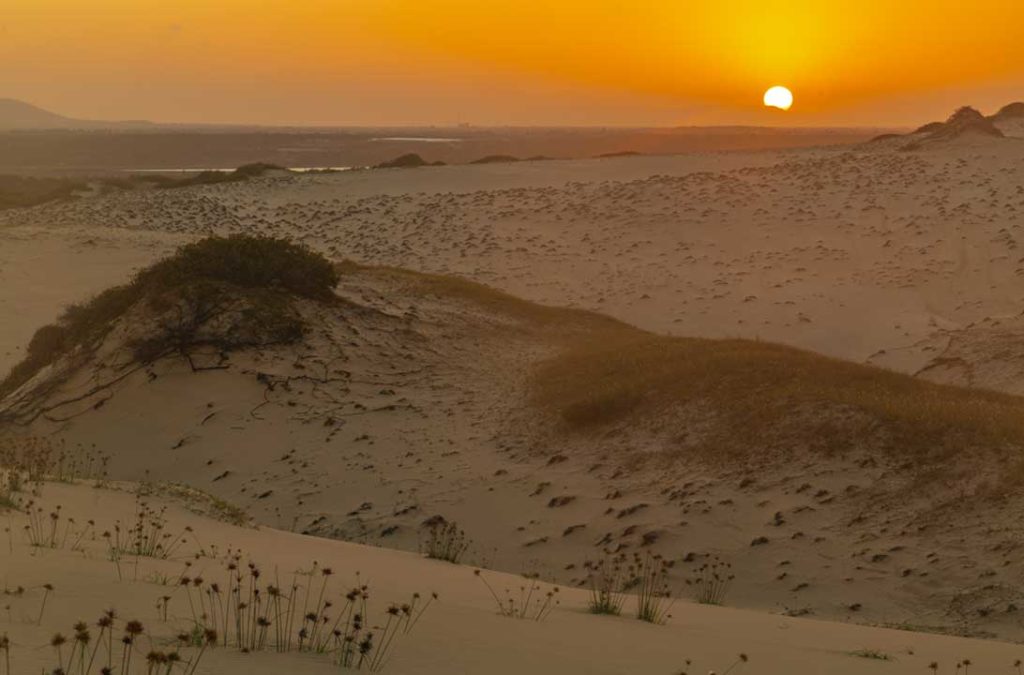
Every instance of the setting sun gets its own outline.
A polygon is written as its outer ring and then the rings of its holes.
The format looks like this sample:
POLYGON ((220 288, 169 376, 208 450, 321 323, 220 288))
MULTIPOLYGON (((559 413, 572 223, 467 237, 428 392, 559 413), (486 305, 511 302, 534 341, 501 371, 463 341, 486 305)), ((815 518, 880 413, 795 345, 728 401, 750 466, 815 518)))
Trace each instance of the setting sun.
POLYGON ((793 104, 793 95, 788 88, 781 86, 773 86, 765 92, 763 100, 765 106, 775 108, 782 110, 789 110, 793 104))

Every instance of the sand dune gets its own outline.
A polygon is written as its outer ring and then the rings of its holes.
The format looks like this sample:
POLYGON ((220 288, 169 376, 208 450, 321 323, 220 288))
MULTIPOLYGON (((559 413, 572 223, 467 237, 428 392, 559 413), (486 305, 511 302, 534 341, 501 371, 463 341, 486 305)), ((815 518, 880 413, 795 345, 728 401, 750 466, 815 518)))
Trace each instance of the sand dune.
MULTIPOLYGON (((193 513, 202 499, 146 494, 143 499, 154 509, 166 508, 166 527, 176 533, 188 525, 194 536, 169 559, 124 556, 120 580, 101 536, 87 535, 79 542, 53 548, 31 546, 18 537, 0 549, 7 590, 0 632, 9 636, 12 671, 30 673, 57 667, 57 651, 49 644, 56 631, 66 634, 65 661, 74 638, 71 624, 80 619, 91 623, 111 607, 118 613, 115 655, 121 657, 120 622, 138 619, 145 629, 134 647, 135 664, 144 663, 148 651, 173 649, 174 635, 192 624, 184 586, 174 583, 184 575, 203 577, 201 589, 189 591, 194 602, 212 583, 227 584, 226 560, 238 550, 243 566, 252 561, 268 574, 313 570, 313 561, 334 571, 326 596, 341 605, 343 592, 359 577, 370 586, 370 621, 377 626, 388 603, 407 601, 411 593, 440 594, 411 633, 399 636, 385 670, 394 674, 487 673, 517 675, 528 672, 590 673, 664 673, 725 671, 742 651, 750 660, 731 671, 786 675, 793 672, 850 675, 880 672, 925 672, 930 662, 940 663, 942 673, 967 658, 979 672, 1005 672, 1021 653, 1020 645, 879 628, 853 626, 677 602, 668 625, 654 626, 628 618, 588 615, 585 592, 562 587, 557 608, 541 623, 498 616, 490 595, 468 567, 427 560, 411 554, 298 535, 268 528, 238 527, 193 513), (166 595, 166 620, 161 606, 166 595)), ((92 519, 98 532, 134 520, 139 486, 125 484, 99 489, 87 485, 43 484, 38 504, 48 510, 58 506, 80 524, 92 519)), ((265 652, 246 654, 229 645, 204 652, 197 673, 338 673, 328 655, 265 652)), ((488 573, 489 581, 500 591, 530 582, 498 573, 488 573)), ((10 522, 17 531, 28 519, 17 513, 10 522)), ((181 648, 186 659, 198 650, 181 648)))
MULTIPOLYGON (((0 214, 7 238, 22 232, 67 243, 89 237, 95 227, 124 228, 159 251, 167 236, 185 238, 232 231, 290 236, 334 257, 468 277, 532 300, 597 310, 657 332, 697 336, 762 338, 916 374, 940 358, 943 336, 986 320, 997 321, 1017 315, 1022 295, 1014 215, 1022 206, 1015 144, 949 148, 941 152, 829 151, 505 164, 262 179, 243 184, 169 191, 128 192, 0 214)), ((49 274, 33 266, 26 274, 49 274)), ((18 292, 25 303, 31 291, 18 292)))
MULTIPOLYGON (((434 515, 457 522, 473 541, 467 562, 577 586, 585 575, 581 565, 605 547, 661 551, 674 560, 672 587, 686 597, 686 579, 714 554, 732 561, 737 576, 726 604, 775 613, 776 617, 693 607, 695 619, 654 637, 629 634, 651 650, 651 670, 678 669, 678 636, 717 635, 697 658, 700 670, 725 669, 744 644, 723 635, 775 635, 768 622, 800 637, 762 643, 770 659, 759 672, 875 672, 879 664, 849 653, 877 648, 918 669, 978 643, 796 620, 805 616, 989 637, 1019 635, 1019 495, 1016 489, 1015 397, 929 388, 925 381, 1021 394, 1024 365, 1018 353, 1024 288, 1016 239, 1024 201, 1012 113, 990 119, 1005 138, 959 135, 911 153, 888 141, 856 148, 512 163, 264 177, 241 183, 163 190, 104 191, 73 201, 0 212, 0 306, 8 317, 0 329, 0 367, 14 366, 36 328, 183 244, 213 234, 242 233, 288 237, 347 264, 338 290, 345 312, 303 300, 300 313, 314 330, 299 343, 236 350, 225 360, 216 349, 139 366, 129 348, 146 322, 124 320, 102 347, 45 372, 3 405, 4 433, 42 435, 109 454, 111 477, 138 482, 152 476, 197 487, 278 531, 253 547, 343 550, 371 564, 433 578, 417 556, 304 538, 300 532, 415 552, 434 515), (741 428, 750 443, 742 462, 711 444, 734 419, 758 420, 756 368, 742 371, 746 419, 688 404, 677 381, 650 385, 671 407, 633 407, 607 425, 576 424, 607 390, 621 403, 619 383, 644 369, 593 369, 624 336, 652 348, 646 369, 668 349, 674 373, 694 374, 679 364, 723 356, 732 338, 751 339, 750 353, 804 372, 851 378, 939 409, 972 430, 966 435, 943 435, 916 413, 894 418, 849 397, 851 388, 813 389, 815 405, 853 405, 854 411, 789 408, 778 418, 779 391, 763 393, 770 425, 741 428), (611 318, 541 307, 446 277, 425 276, 389 267, 475 280, 528 301, 598 312, 611 318), (907 445, 933 445, 933 453, 892 454, 907 429, 928 429, 907 445), (594 383, 569 390, 537 386, 552 371, 551 381, 594 383), (999 418, 1000 439, 970 434, 999 418), (842 363, 756 341, 779 343, 842 359, 842 363), (661 342, 661 336, 709 338, 725 342, 661 342), (913 379, 857 366, 880 366, 913 379)), ((545 647, 472 672, 516 672, 561 664, 562 672, 634 672, 611 648, 602 671, 590 654, 551 656, 560 640, 615 642, 576 611, 558 612, 549 623, 567 622, 551 633, 501 632, 545 647)), ((455 612, 459 631, 425 633, 442 645, 467 632, 482 637, 496 618, 469 600, 455 612)), ((403 673, 458 667, 417 642, 403 673)), ((988 642, 977 653, 1010 663, 1011 649, 988 642)))
POLYGON ((660 338, 598 315, 537 306, 457 279, 345 265, 337 305, 301 300, 298 311, 309 328, 300 342, 225 347, 221 336, 239 335, 237 320, 215 318, 185 353, 172 349, 153 361, 138 359, 138 345, 150 343, 159 323, 142 304, 114 322, 97 347, 74 349, 5 396, 0 423, 19 434, 61 438, 70 447, 103 449, 113 478, 139 480, 152 476, 206 490, 263 523, 303 533, 416 550, 426 537, 424 525, 439 519, 458 523, 472 541, 470 559, 492 568, 533 573, 571 585, 585 582, 584 564, 605 552, 658 551, 677 563, 670 576, 677 594, 712 555, 732 561, 737 574, 732 604, 781 612, 881 624, 913 624, 956 633, 1006 635, 1017 630, 1015 575, 1020 572, 1007 547, 1019 537, 1019 525, 997 514, 1020 506, 1010 479, 1020 469, 1014 455, 1024 444, 1024 404, 1014 397, 939 388, 902 376, 762 343, 660 338))

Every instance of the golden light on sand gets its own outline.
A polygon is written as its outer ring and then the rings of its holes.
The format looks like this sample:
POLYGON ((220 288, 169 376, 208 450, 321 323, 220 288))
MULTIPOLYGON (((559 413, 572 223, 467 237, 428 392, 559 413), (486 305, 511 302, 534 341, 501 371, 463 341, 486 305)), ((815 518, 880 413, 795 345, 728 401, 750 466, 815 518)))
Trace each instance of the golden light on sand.
POLYGON ((763 100, 765 106, 776 108, 782 110, 789 110, 793 104, 793 94, 788 88, 781 86, 773 86, 765 92, 763 100))

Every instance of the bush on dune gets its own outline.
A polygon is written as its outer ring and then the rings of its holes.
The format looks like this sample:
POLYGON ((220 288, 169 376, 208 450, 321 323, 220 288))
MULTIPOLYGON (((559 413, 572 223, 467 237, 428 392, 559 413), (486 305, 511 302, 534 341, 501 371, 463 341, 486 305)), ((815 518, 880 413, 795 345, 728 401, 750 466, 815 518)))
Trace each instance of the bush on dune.
POLYGON ((506 163, 513 163, 521 161, 520 159, 514 156, 497 154, 499 155, 490 155, 471 161, 470 164, 483 164, 506 163))
POLYGON ((416 153, 408 153, 391 160, 377 164, 374 168, 378 169, 399 168, 415 168, 433 166, 443 166, 444 162, 439 161, 429 162, 416 153))
POLYGON ((291 311, 290 300, 295 297, 328 302, 340 278, 337 269, 321 255, 283 239, 234 235, 229 237, 211 237, 183 247, 174 255, 143 270, 129 283, 106 290, 88 302, 68 307, 56 323, 40 328, 30 341, 25 359, 14 367, 0 385, 0 396, 9 394, 62 356, 106 336, 116 321, 140 301, 145 300, 159 313, 175 307, 175 324, 162 323, 161 331, 136 345, 138 358, 145 360, 153 358, 176 344, 183 345, 232 298, 244 298, 246 302, 240 317, 249 339, 293 340, 301 335, 301 324, 291 311))
POLYGON ((216 171, 212 170, 204 171, 182 177, 158 173, 154 173, 124 177, 111 177, 103 178, 100 182, 102 187, 109 189, 134 189, 141 186, 149 186, 159 189, 172 189, 208 185, 214 185, 239 182, 262 176, 271 171, 288 171, 283 167, 268 163, 258 162, 240 166, 232 171, 216 171))
POLYGON ((72 198, 75 192, 87 189, 88 186, 83 183, 62 178, 44 178, 16 176, 0 176, 0 209, 26 207, 42 204, 51 201, 72 198))
POLYGON ((253 178, 259 177, 272 170, 284 171, 283 167, 265 163, 251 163, 239 167, 232 172, 214 171, 203 171, 195 175, 184 178, 170 178, 160 175, 142 178, 154 182, 158 188, 168 189, 236 182, 240 182, 253 178))
POLYGON ((333 297, 333 290, 340 278, 335 266, 321 255, 283 239, 237 235, 227 237, 211 237, 183 247, 173 256, 157 263, 143 271, 134 280, 133 285, 145 287, 172 287, 190 283, 197 279, 216 280, 242 287, 277 288, 302 297, 321 300, 333 297))

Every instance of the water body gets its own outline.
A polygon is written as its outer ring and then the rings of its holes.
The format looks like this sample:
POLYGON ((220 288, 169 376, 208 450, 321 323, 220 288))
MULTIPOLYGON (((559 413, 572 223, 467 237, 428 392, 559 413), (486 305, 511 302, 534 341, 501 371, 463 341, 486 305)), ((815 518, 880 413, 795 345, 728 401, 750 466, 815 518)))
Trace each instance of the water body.
MULTIPOLYGON (((199 173, 206 172, 231 173, 235 171, 237 167, 229 168, 169 168, 155 169, 151 168, 143 169, 124 169, 123 171, 127 173, 199 173)), ((284 167, 286 170, 297 173, 304 173, 322 171, 347 171, 359 168, 350 166, 324 166, 322 167, 284 167)))
POLYGON ((422 137, 382 137, 368 139, 372 142, 406 142, 429 143, 458 143, 464 139, 454 138, 422 137))

